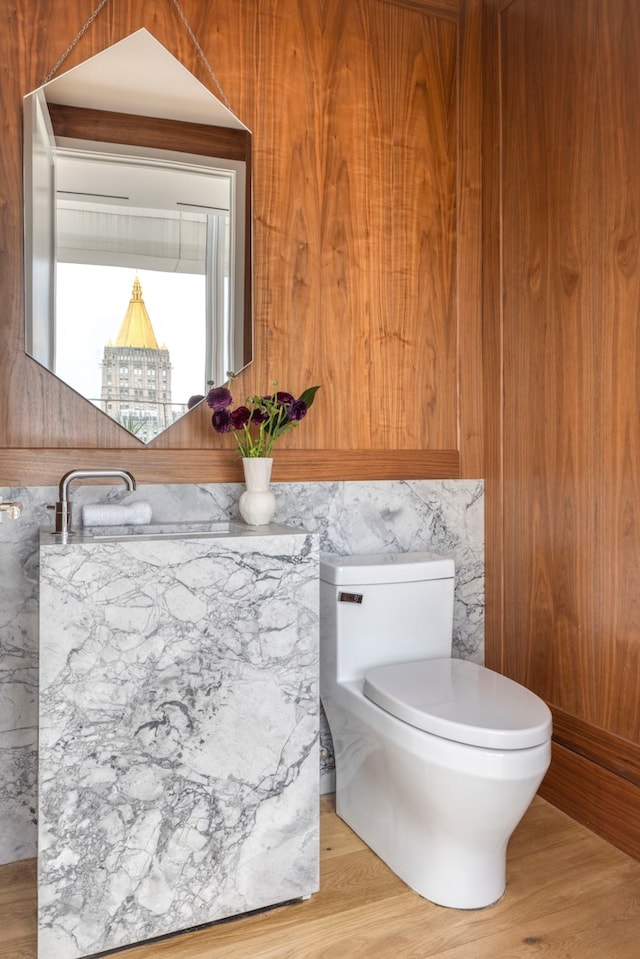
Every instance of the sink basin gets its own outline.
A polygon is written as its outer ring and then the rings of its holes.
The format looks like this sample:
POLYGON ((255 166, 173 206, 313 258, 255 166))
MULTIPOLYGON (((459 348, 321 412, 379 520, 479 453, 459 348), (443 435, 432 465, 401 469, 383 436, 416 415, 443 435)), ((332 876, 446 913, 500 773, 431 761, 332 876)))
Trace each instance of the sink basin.
POLYGON ((86 527, 78 531, 84 536, 102 540, 111 540, 129 537, 139 538, 173 537, 220 536, 236 535, 246 532, 247 528, 244 524, 230 521, 213 522, 209 521, 187 521, 183 522, 137 525, 86 527))

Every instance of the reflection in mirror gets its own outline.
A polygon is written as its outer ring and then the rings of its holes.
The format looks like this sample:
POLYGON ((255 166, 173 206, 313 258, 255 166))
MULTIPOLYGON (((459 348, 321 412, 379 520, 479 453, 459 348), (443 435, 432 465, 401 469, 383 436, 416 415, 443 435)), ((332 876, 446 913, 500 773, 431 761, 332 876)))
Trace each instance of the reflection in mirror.
POLYGON ((147 443, 187 411, 195 395, 206 394, 209 382, 222 383, 229 372, 238 373, 252 358, 250 178, 250 135, 243 125, 143 29, 25 98, 25 262, 27 317, 27 352, 141 440, 147 443), (125 100, 128 113, 119 112, 125 100))

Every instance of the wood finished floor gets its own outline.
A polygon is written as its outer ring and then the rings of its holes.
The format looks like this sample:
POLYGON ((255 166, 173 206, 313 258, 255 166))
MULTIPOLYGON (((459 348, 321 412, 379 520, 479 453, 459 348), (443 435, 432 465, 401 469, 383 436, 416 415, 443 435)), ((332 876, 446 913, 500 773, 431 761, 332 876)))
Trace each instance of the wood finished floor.
MULTIPOLYGON (((501 901, 489 909, 465 912, 434 907, 403 884, 334 814, 332 797, 323 797, 321 820, 321 891, 310 900, 109 954, 121 959, 521 959, 640 959, 640 863, 626 856, 537 797, 510 842, 507 892, 501 901)), ((36 959, 36 922, 35 861, 0 866, 0 958, 5 959, 36 959)))

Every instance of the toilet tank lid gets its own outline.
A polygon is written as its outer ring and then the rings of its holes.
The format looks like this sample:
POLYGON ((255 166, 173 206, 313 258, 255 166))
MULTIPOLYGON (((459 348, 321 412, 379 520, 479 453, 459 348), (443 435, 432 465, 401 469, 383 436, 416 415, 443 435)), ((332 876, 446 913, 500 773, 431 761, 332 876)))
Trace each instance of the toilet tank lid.
POLYGON ((399 553, 381 553, 343 556, 331 554, 320 554, 320 579, 325 582, 337 585, 378 584, 454 578, 455 564, 453 559, 424 551, 399 553))

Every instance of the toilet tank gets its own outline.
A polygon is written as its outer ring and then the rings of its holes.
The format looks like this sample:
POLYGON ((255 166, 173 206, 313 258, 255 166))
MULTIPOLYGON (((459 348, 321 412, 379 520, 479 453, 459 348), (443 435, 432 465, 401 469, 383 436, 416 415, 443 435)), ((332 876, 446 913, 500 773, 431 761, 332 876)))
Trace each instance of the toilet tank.
POLYGON ((370 667, 429 658, 446 658, 451 657, 455 561, 426 552, 350 556, 322 555, 320 562, 320 593, 321 657, 338 682, 359 679, 370 667))

